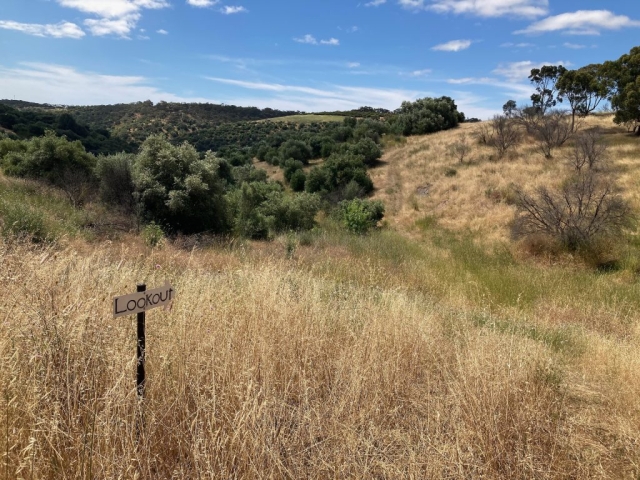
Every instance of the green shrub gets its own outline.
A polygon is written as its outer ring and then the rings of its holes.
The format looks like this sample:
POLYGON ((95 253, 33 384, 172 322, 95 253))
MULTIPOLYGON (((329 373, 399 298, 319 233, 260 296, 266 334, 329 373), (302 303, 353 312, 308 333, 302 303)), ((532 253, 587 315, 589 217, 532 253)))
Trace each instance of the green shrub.
POLYGON ((165 239, 165 235, 161 227, 153 222, 142 228, 141 235, 146 245, 150 247, 155 247, 162 246, 165 239))
POLYGON ((353 199, 355 200, 341 202, 339 211, 341 219, 345 227, 353 233, 360 234, 366 234, 370 229, 375 227, 380 220, 384 217, 384 205, 380 200, 353 199))
POLYGON ((100 197, 103 202, 110 205, 118 206, 129 212, 133 212, 135 204, 134 197, 135 186, 133 179, 133 164, 136 157, 131 154, 122 153, 114 155, 98 157, 96 168, 96 176, 98 176, 100 197))
POLYGON ((300 192, 304 191, 306 182, 306 175, 303 170, 296 170, 292 175, 290 179, 290 185, 294 192, 300 192))
POLYGON ((333 154, 322 166, 312 169, 308 175, 305 190, 311 193, 318 192, 326 194, 336 192, 340 195, 350 182, 354 182, 361 187, 363 194, 370 193, 373 189, 373 183, 366 170, 366 167, 361 156, 357 156, 350 154, 333 154))
POLYGON ((209 231, 217 233, 225 231, 228 225, 227 209, 224 197, 225 185, 220 176, 219 161, 214 155, 208 153, 202 161, 193 147, 186 143, 179 146, 174 146, 161 136, 151 136, 144 143, 136 160, 134 171, 134 179, 139 200, 145 217, 172 230, 188 234, 209 231))
POLYGON ((46 180, 58 186, 65 187, 68 182, 66 178, 70 173, 80 173, 88 177, 92 176, 96 161, 94 156, 86 152, 82 144, 78 141, 71 142, 63 137, 57 137, 53 132, 49 131, 42 137, 36 137, 28 140, 10 144, 11 140, 4 140, 1 147, 6 153, 1 160, 4 171, 8 175, 46 180))

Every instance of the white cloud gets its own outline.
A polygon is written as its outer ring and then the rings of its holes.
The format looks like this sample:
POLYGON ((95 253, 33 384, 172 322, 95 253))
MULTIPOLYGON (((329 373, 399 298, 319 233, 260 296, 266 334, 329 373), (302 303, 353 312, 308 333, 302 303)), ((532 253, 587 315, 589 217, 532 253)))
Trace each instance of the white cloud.
POLYGON ((192 6, 201 8, 210 7, 220 2, 218 1, 220 0, 187 0, 187 3, 192 6))
POLYGON ((163 35, 168 35, 169 32, 163 29, 160 29, 159 31, 158 29, 156 33, 163 35))
POLYGON ((341 45, 340 44, 339 40, 335 38, 331 38, 328 40, 321 40, 320 43, 324 45, 337 46, 341 45))
POLYGON ((455 85, 480 84, 488 84, 495 80, 487 77, 478 78, 472 77, 465 77, 467 78, 451 79, 447 79, 447 83, 455 85))
POLYGON ((369 2, 364 4, 365 7, 376 7, 380 5, 385 4, 387 0, 373 0, 369 2))
POLYGON ((302 37, 298 37, 293 39, 295 41, 299 43, 316 45, 320 44, 325 45, 336 46, 340 45, 339 39, 331 38, 327 40, 322 40, 318 41, 312 34, 307 34, 302 37))
POLYGON ((500 45, 501 47, 506 48, 531 48, 536 47, 536 45, 531 43, 514 43, 508 42, 500 45))
POLYGON ((56 0, 59 4, 65 7, 76 9, 85 13, 94 14, 101 17, 110 18, 120 17, 139 12, 143 9, 159 9, 168 7, 169 3, 165 0, 56 0))
POLYGON ((412 71, 409 75, 413 77, 418 77, 425 76, 431 73, 433 71, 430 69, 421 69, 423 70, 418 70, 412 71))
POLYGON ((332 85, 324 89, 301 86, 256 82, 214 77, 207 77, 212 81, 256 91, 268 92, 273 96, 269 98, 261 97, 251 99, 247 98, 230 100, 226 102, 244 105, 310 111, 347 110, 365 105, 393 109, 398 108, 404 100, 414 100, 423 96, 429 95, 429 92, 423 92, 393 89, 382 89, 332 85))
POLYGON ((357 68, 361 66, 361 64, 357 62, 349 62, 348 64, 347 62, 347 67, 350 68, 357 68))
POLYGON ((241 6, 225 6, 221 9, 221 13, 228 15, 239 13, 244 13, 248 11, 245 7, 241 6))
POLYGON ((294 42, 295 41, 299 43, 314 44, 314 45, 318 43, 315 37, 309 34, 307 34, 302 37, 298 38, 294 38, 294 42))
POLYGON ((148 99, 157 102, 162 100, 177 102, 214 102, 214 100, 202 98, 187 98, 163 91, 152 85, 149 79, 139 76, 118 76, 80 71, 72 67, 40 63, 22 63, 19 67, 11 68, 0 66, 0 98, 18 98, 35 102, 44 103, 74 105, 85 105, 126 103, 140 101, 148 99))
POLYGON ((566 48, 573 49, 582 49, 586 48, 586 45, 570 43, 568 42, 566 42, 562 45, 566 48))
POLYGON ((0 28, 10 30, 14 30, 22 32, 26 34, 42 37, 65 38, 71 38, 78 39, 84 37, 86 34, 79 26, 73 23, 64 21, 57 24, 28 24, 11 21, 0 21, 0 28))
POLYGON ((627 27, 640 27, 640 21, 633 20, 626 16, 622 15, 616 15, 607 10, 579 10, 579 11, 560 14, 561 15, 551 16, 532 24, 525 29, 513 32, 517 34, 535 34, 549 32, 561 32, 574 35, 599 35, 601 30, 617 30, 627 27))
POLYGON ((425 0, 398 0, 398 3, 404 8, 410 10, 431 10, 440 13, 469 14, 484 17, 491 17, 512 16, 529 18, 542 16, 548 14, 548 0, 433 0, 429 3, 425 0))
POLYGON ((439 51, 456 52, 467 49, 471 46, 472 42, 471 40, 454 40, 446 43, 434 46, 431 50, 439 51))
POLYGON ((140 14, 131 14, 118 18, 111 18, 89 19, 85 20, 84 23, 89 29, 94 36, 118 35, 124 38, 128 38, 129 33, 134 29, 137 23, 140 18, 140 14))
POLYGON ((75 9, 87 14, 91 14, 99 17, 84 20, 84 24, 88 27, 92 34, 98 36, 111 35, 111 34, 127 38, 131 32, 136 26, 141 17, 141 11, 144 9, 159 9, 168 7, 169 3, 165 0, 56 0, 61 6, 75 9))

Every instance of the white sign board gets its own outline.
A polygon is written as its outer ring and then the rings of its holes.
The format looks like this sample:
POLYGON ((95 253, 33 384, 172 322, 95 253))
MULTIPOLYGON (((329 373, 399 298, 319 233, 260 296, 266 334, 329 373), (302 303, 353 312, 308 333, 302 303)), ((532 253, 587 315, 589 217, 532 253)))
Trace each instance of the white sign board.
POLYGON ((114 318, 144 312, 152 309, 170 304, 175 296, 175 289, 166 281, 164 286, 159 288, 155 289, 114 298, 114 304, 113 308, 114 318))

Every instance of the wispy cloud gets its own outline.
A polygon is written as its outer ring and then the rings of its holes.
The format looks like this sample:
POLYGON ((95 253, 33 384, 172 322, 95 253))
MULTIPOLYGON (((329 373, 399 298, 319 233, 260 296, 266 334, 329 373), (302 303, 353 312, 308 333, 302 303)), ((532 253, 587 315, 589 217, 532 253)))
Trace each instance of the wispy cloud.
POLYGON ((202 8, 210 7, 215 5, 219 3, 219 0, 187 0, 187 4, 188 4, 195 7, 202 8))
POLYGON ((266 92, 271 96, 262 95, 258 98, 250 99, 244 98, 241 102, 234 99, 233 103, 244 104, 253 104, 257 106, 270 106, 280 108, 290 108, 307 111, 317 111, 341 109, 347 110, 365 105, 393 109, 398 108, 404 100, 413 100, 430 93, 407 90, 387 89, 334 85, 330 85, 323 89, 304 86, 280 84, 276 83, 257 82, 215 77, 206 77, 211 81, 242 88, 248 90, 266 92))
POLYGON ((530 18, 539 17, 548 14, 548 0, 433 0, 429 1, 425 0, 398 0, 398 3, 404 8, 411 11, 426 10, 431 10, 440 13, 467 14, 483 17, 496 17, 509 16, 530 18))
POLYGON ((317 39, 312 35, 311 34, 307 34, 302 37, 293 38, 295 39, 293 40, 299 43, 314 44, 314 45, 318 43, 317 39))
POLYGON ((350 62, 348 63, 347 64, 347 68, 358 68, 362 65, 360 63, 356 62, 350 62))
POLYGON ((617 30, 630 27, 640 27, 640 21, 633 20, 624 15, 617 15, 607 10, 579 10, 579 11, 560 14, 555 16, 551 16, 530 25, 525 29, 513 32, 517 34, 538 34, 550 32, 560 32, 573 35, 599 35, 602 30, 617 30))
POLYGON ((432 50, 437 51, 458 52, 467 49, 471 46, 472 42, 471 40, 454 40, 432 47, 432 50))
POLYGON ((341 45, 340 44, 339 40, 335 38, 331 38, 327 40, 321 40, 320 43, 324 45, 337 46, 341 45))
POLYGON ((423 69, 421 70, 416 70, 409 73, 409 76, 416 77, 421 77, 429 75, 433 71, 430 69, 423 69))
POLYGON ((373 0, 364 4, 365 7, 376 7, 386 3, 387 0, 373 0))
POLYGON ((65 38, 69 38, 78 39, 84 37, 86 34, 79 26, 73 23, 64 21, 57 24, 28 24, 11 21, 0 21, 0 28, 3 29, 19 31, 26 34, 42 37, 65 38))
POLYGON ((228 15, 240 13, 245 13, 249 11, 243 6, 225 6, 221 9, 221 13, 228 15))
POLYGON ((340 44, 339 39, 331 38, 327 40, 322 40, 318 41, 312 34, 307 34, 302 37, 297 37, 293 39, 296 42, 306 44, 318 45, 318 44, 322 45, 339 46, 340 44))
POLYGON ((78 70, 73 67, 42 63, 25 63, 13 68, 8 68, 0 65, 0 98, 15 98, 27 99, 34 102, 74 105, 86 105, 124 103, 134 102, 148 99, 156 102, 161 100, 179 102, 213 102, 214 100, 202 98, 188 98, 166 92, 153 85, 150 79, 140 76, 116 76, 78 70))
POLYGON ((502 44, 501 43, 500 47, 505 48, 531 48, 536 47, 536 45, 532 43, 517 43, 507 42, 502 44))
POLYGON ((156 33, 163 35, 168 35, 169 33, 169 32, 163 29, 160 29, 159 31, 158 29, 156 33))
POLYGON ((586 45, 570 43, 571 42, 566 42, 562 45, 566 48, 573 49, 582 49, 586 48, 586 45))

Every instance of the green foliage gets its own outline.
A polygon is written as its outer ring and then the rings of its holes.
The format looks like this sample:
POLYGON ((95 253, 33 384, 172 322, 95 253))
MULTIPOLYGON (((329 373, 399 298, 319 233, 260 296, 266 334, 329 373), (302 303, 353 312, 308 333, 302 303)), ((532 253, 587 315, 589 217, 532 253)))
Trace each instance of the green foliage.
POLYGON ((365 137, 360 140, 355 144, 351 147, 351 151, 356 155, 362 156, 365 164, 370 165, 374 164, 377 160, 381 158, 382 152, 380 148, 372 139, 365 137))
POLYGON ((135 155, 123 153, 114 155, 98 157, 95 171, 99 182, 100 199, 106 204, 120 207, 129 212, 133 212, 135 203, 134 198, 135 186, 133 178, 133 166, 135 159, 135 155))
POLYGON ((291 159, 302 162, 302 163, 307 165, 312 156, 312 151, 310 146, 306 143, 300 140, 290 139, 282 144, 279 149, 279 155, 282 160, 291 159))
POLYGON ((45 131, 51 130, 59 136, 64 136, 70 140, 79 140, 87 151, 95 154, 104 153, 115 153, 121 151, 133 151, 133 146, 120 138, 112 138, 108 131, 99 129, 93 130, 86 126, 78 124, 75 118, 69 113, 65 112, 61 114, 50 110, 44 112, 41 108, 24 110, 19 110, 6 105, 4 100, 0 105, 0 126, 14 132, 17 137, 24 139, 45 135, 45 131))
POLYGON ((365 199, 353 199, 353 200, 341 202, 339 211, 340 217, 345 227, 353 233, 360 234, 364 234, 376 226, 379 221, 384 217, 384 204, 378 200, 373 201, 365 199))
POLYGON ((623 55, 616 61, 605 62, 602 68, 605 77, 609 80, 611 88, 611 104, 616 113, 614 121, 618 123, 636 122, 640 121, 640 47, 633 47, 628 54, 623 55))
POLYGON ((141 235, 146 245, 150 247, 155 247, 162 246, 165 240, 165 235, 161 227, 153 222, 142 228, 141 235))
POLYGON ((303 169, 303 164, 301 161, 291 158, 284 161, 281 165, 286 182, 291 182, 291 179, 294 173, 303 169))
POLYGON ((304 191, 306 182, 306 175, 303 170, 299 169, 294 172, 291 176, 290 181, 290 186, 294 192, 300 192, 304 191))
POLYGON ((373 189, 373 183, 366 170, 366 167, 361 156, 355 156, 351 154, 334 154, 322 165, 311 170, 308 175, 305 187, 306 191, 312 193, 319 192, 327 194, 333 192, 340 193, 350 182, 354 182, 360 186, 363 194, 370 193, 373 189))
POLYGON ((186 233, 193 233, 206 231, 221 232, 226 231, 228 223, 224 198, 224 185, 220 178, 218 160, 212 155, 207 155, 203 160, 199 159, 197 152, 192 146, 186 143, 180 146, 173 146, 162 136, 151 136, 145 141, 136 160, 134 175, 137 193, 145 217, 171 230, 186 233))
MULTIPOLYGON (((253 165, 242 165, 244 166, 234 167, 231 169, 232 183, 236 185, 241 185, 242 183, 261 182, 267 182, 267 172, 264 170, 255 168, 253 165)), ((223 163, 219 163, 219 167, 220 177, 225 178, 222 174, 223 167, 223 163)))
POLYGON ((58 137, 52 132, 48 132, 43 136, 24 141, 3 140, 0 144, 0 152, 7 151, 0 161, 6 175, 46 180, 56 185, 63 186, 66 182, 66 178, 69 174, 78 173, 84 174, 88 177, 92 176, 96 160, 92 155, 87 153, 81 143, 77 141, 71 142, 64 138, 58 137))
POLYGON ((543 114, 547 109, 555 107, 558 103, 563 101, 562 96, 557 96, 558 91, 558 87, 557 83, 562 76, 567 72, 566 68, 562 66, 545 65, 540 68, 536 68, 532 69, 528 78, 535 87, 536 92, 531 97, 532 102, 534 107, 543 114))
POLYGON ((319 198, 315 195, 305 193, 294 195, 287 195, 278 183, 244 183, 240 188, 233 191, 228 195, 228 200, 236 234, 241 237, 255 239, 266 239, 280 232, 290 230, 309 230, 315 225, 314 219, 320 207, 319 198))
POLYGON ((397 130, 407 136, 412 135, 419 135, 431 133, 456 127, 463 118, 462 114, 458 111, 455 102, 449 97, 444 96, 439 98, 426 98, 420 99, 414 102, 403 102, 401 107, 397 112, 395 123, 397 130))

